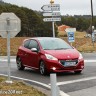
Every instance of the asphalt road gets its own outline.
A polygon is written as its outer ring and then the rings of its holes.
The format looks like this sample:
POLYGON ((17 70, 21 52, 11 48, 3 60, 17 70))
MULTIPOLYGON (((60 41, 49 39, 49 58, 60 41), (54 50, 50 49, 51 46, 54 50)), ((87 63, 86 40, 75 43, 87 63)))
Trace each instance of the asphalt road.
MULTIPOLYGON (((66 93, 70 95, 71 96, 96 96, 95 94, 96 92, 95 93, 96 83, 96 53, 83 53, 84 58, 86 62, 85 63, 85 68, 81 74, 67 73, 57 74, 57 85, 61 88, 59 89, 66 93)), ((27 79, 30 81, 27 82, 34 84, 39 85, 37 86, 43 87, 45 88, 46 86, 45 87, 42 85, 46 84, 45 85, 50 85, 50 75, 44 76, 40 75, 39 72, 37 72, 31 69, 26 68, 24 71, 18 71, 16 65, 15 61, 13 59, 16 57, 11 57, 11 60, 13 60, 11 63, 11 75, 14 76, 27 79), (37 83, 31 82, 30 80, 34 81, 39 83, 37 83)), ((7 64, 6 57, 1 57, 0 60, 0 74, 7 74, 7 64)))

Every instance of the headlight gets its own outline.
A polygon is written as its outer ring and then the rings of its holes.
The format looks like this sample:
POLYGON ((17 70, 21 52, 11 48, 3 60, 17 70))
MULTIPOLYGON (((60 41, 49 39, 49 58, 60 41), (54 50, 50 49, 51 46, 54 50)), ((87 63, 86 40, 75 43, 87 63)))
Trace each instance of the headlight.
POLYGON ((79 60, 83 59, 83 57, 81 53, 79 53, 79 60))
POLYGON ((58 59, 52 56, 53 55, 45 54, 46 58, 50 60, 58 60, 58 59))

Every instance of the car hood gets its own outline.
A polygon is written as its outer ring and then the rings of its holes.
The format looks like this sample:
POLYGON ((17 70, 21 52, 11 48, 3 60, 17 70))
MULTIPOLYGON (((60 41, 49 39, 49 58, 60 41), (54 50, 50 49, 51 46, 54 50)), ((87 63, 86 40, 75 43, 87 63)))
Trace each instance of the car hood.
POLYGON ((67 49, 65 50, 44 50, 46 54, 49 54, 59 59, 75 59, 79 58, 79 52, 75 49, 67 49))

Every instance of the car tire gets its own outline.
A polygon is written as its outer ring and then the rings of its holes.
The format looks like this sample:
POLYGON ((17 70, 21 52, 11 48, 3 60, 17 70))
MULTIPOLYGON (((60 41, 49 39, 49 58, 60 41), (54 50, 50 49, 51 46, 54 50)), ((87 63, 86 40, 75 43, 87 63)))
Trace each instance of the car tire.
POLYGON ((41 61, 40 63, 39 70, 41 75, 46 75, 46 71, 47 73, 44 61, 41 61))
POLYGON ((79 74, 83 71, 75 71, 74 70, 75 74, 79 74))
POLYGON ((17 57, 16 59, 17 67, 18 70, 24 70, 25 67, 24 67, 20 58, 21 57, 17 57))

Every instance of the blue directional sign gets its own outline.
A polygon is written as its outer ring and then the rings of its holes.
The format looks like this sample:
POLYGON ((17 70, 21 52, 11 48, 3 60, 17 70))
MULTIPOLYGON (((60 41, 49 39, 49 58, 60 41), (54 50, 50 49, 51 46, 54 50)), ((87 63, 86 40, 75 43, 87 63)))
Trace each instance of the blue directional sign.
POLYGON ((74 33, 75 32, 69 32, 67 33, 68 35, 68 41, 70 42, 74 42, 75 40, 74 36, 75 38, 74 33))

